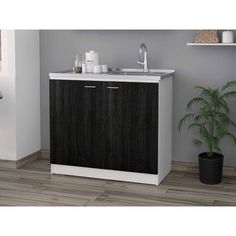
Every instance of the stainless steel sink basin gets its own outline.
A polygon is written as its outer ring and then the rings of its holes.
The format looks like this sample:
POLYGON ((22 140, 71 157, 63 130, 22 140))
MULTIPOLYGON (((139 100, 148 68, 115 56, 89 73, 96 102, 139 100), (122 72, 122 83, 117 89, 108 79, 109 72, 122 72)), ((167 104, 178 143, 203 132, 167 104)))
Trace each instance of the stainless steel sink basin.
POLYGON ((154 72, 126 72, 112 71, 113 72, 109 72, 109 74, 122 75, 144 75, 148 76, 159 75, 157 76, 162 75, 166 73, 154 72))
POLYGON ((144 72, 142 69, 126 68, 115 68, 117 69, 113 69, 109 70, 108 74, 117 75, 132 75, 149 76, 162 76, 168 74, 173 72, 170 70, 163 70, 153 69, 149 69, 148 72, 144 72))

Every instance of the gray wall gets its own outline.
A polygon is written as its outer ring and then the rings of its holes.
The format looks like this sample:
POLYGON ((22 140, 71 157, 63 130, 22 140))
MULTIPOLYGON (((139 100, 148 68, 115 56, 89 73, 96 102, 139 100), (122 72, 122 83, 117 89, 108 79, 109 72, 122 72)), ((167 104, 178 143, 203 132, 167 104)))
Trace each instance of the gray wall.
MULTIPOLYGON (((93 49, 99 52, 101 63, 107 64, 112 67, 140 67, 136 64, 137 52, 141 42, 145 42, 148 48, 148 52, 149 68, 173 69, 177 70, 174 82, 173 144, 173 158, 178 161, 197 162, 196 154, 206 149, 194 147, 192 143, 193 131, 188 131, 184 128, 183 132, 179 133, 177 128, 179 120, 185 112, 185 108, 186 102, 197 92, 193 90, 193 86, 198 85, 220 86, 229 80, 236 79, 236 47, 194 47, 186 46, 186 43, 192 41, 196 32, 184 30, 164 31, 81 31, 77 30, 47 31, 40 31, 41 75, 41 95, 42 149, 49 149, 49 84, 48 73, 72 68, 74 61, 74 53, 84 53, 90 49, 93 49)), ((236 146, 233 146, 231 140, 224 139, 221 146, 225 156, 225 165, 236 165, 236 146)), ((232 117, 236 121, 236 110, 235 101, 231 101, 232 117)))

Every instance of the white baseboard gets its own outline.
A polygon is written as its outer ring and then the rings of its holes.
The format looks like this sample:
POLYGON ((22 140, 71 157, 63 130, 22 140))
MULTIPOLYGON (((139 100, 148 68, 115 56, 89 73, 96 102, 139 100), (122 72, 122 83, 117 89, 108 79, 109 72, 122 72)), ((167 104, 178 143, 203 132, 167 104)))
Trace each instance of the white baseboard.
POLYGON ((72 175, 76 176, 85 177, 113 180, 131 182, 142 183, 147 184, 158 185, 158 175, 133 172, 120 171, 112 170, 100 169, 94 168, 90 168, 74 166, 63 165, 51 164, 51 173, 54 174, 72 175))
POLYGON ((31 154, 24 157, 20 159, 16 160, 8 160, 0 159, 0 167, 7 168, 13 168, 15 169, 20 167, 41 157, 41 151, 36 151, 38 152, 31 153, 31 154))

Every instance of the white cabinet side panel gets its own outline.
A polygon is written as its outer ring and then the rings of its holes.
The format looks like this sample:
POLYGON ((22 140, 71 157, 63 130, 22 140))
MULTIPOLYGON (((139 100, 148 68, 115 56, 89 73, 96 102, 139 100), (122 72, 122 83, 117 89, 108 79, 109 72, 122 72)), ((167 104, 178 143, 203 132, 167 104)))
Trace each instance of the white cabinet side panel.
POLYGON ((158 140, 158 183, 160 183, 166 176, 170 171, 171 170, 172 162, 172 108, 173 100, 172 102, 173 94, 173 78, 170 78, 160 81, 159 86, 159 117, 158 140))

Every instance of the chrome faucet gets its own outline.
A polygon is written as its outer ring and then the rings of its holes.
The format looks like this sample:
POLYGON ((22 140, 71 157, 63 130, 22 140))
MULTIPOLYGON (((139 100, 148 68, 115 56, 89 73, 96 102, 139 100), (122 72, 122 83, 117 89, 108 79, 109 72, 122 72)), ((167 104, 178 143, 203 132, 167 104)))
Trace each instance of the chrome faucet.
POLYGON ((144 72, 148 72, 148 68, 147 55, 147 48, 145 44, 143 42, 140 46, 137 60, 137 63, 140 64, 144 66, 143 70, 144 72), (143 61, 140 61, 140 54, 143 54, 143 61))

